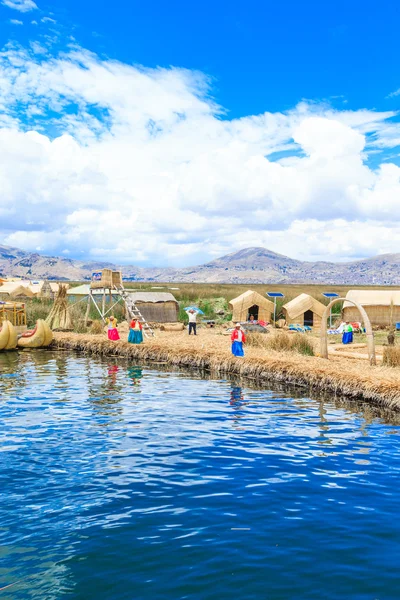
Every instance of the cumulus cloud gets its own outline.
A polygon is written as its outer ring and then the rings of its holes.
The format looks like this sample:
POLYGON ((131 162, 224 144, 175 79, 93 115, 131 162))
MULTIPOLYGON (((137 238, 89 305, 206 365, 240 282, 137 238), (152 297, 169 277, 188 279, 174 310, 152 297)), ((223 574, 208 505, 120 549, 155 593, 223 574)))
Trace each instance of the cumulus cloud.
POLYGON ((12 9, 18 10, 20 12, 28 12, 30 11, 38 8, 36 4, 33 0, 2 0, 2 4, 12 9))
POLYGON ((10 19, 10 23, 16 25, 23 25, 23 22, 19 20, 15 19, 10 19))
POLYGON ((210 84, 203 74, 178 68, 152 69, 102 59, 77 47, 53 59, 41 54, 10 47, 0 58, 0 239, 3 243, 46 252, 106 259, 126 263, 186 265, 246 246, 261 245, 300 258, 348 258, 398 250, 400 170, 395 164, 383 163, 373 170, 367 163, 368 153, 391 145, 397 124, 391 120, 395 113, 370 111, 337 111, 326 105, 305 102, 284 113, 267 113, 230 120, 212 98, 210 84))

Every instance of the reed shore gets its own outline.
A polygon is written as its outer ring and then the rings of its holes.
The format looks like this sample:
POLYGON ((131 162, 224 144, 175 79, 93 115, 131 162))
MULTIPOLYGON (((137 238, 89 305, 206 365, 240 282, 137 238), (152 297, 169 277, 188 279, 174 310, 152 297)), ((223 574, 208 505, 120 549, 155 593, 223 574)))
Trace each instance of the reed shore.
POLYGON ((288 352, 279 352, 258 348, 246 347, 246 356, 242 358, 233 357, 230 352, 230 340, 225 336, 216 334, 212 331, 202 331, 200 335, 189 337, 186 332, 158 332, 157 336, 140 345, 132 345, 125 341, 112 342, 103 334, 97 335, 69 333, 55 333, 52 348, 76 351, 87 354, 115 357, 122 357, 129 360, 150 363, 164 363, 189 369, 205 370, 216 376, 232 375, 252 379, 260 383, 274 382, 295 385, 314 392, 332 393, 332 395, 361 400, 375 405, 400 411, 400 378, 398 369, 380 366, 372 367, 364 360, 349 360, 344 357, 332 356, 329 361, 318 357, 310 357, 288 352))

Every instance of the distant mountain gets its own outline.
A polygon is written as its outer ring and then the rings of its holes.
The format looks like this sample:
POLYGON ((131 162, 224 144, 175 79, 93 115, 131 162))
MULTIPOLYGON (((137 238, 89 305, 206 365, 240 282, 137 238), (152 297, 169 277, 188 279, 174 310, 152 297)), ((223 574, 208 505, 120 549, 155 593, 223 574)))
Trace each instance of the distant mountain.
MULTIPOLYGON (((123 267, 123 277, 138 281, 171 282, 239 283, 312 283, 358 285, 400 285, 400 254, 386 254, 371 258, 347 263, 311 262, 295 260, 261 247, 255 247, 241 250, 216 259, 206 264, 183 269, 161 268, 142 268, 130 265, 123 267)), ((65 258, 44 256, 5 246, 0 246, 0 274, 25 277, 32 279, 69 280, 81 281, 90 279, 92 271, 108 268, 117 269, 112 263, 91 261, 82 261, 65 258)))

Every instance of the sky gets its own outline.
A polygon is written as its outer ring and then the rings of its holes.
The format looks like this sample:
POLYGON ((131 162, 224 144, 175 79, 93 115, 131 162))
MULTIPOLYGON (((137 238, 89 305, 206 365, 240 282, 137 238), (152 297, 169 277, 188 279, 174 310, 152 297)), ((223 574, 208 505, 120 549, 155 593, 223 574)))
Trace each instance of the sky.
POLYGON ((386 0, 342 1, 252 0, 248 2, 208 0, 196 3, 178 0, 139 2, 135 0, 46 2, 41 0, 0 0, 0 243, 50 255, 144 266, 189 266, 251 246, 262 246, 300 260, 352 260, 400 250, 400 51, 397 39, 400 26, 400 3, 386 0))

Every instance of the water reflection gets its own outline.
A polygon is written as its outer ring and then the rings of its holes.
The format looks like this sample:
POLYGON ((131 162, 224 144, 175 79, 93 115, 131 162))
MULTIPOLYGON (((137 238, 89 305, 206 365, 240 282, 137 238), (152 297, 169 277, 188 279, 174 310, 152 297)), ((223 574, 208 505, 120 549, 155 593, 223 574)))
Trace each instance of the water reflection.
POLYGON ((356 597, 396 598, 397 556, 399 550, 400 526, 397 522, 397 482, 400 475, 400 452, 398 416, 326 395, 311 398, 299 389, 254 386, 243 379, 215 381, 200 373, 193 377, 179 370, 158 370, 131 364, 56 352, 0 354, 0 418, 3 425, 0 434, 0 544, 3 548, 0 586, 49 570, 48 574, 1 597, 16 600, 69 597, 123 600, 157 598, 207 597, 211 600, 234 595, 240 586, 242 598, 264 598, 266 577, 271 597, 310 600, 326 589, 326 599, 356 597), (337 573, 337 589, 329 591, 331 572, 337 573))
POLYGON ((132 366, 127 368, 127 374, 133 386, 138 386, 143 376, 143 369, 139 367, 135 366, 132 366))

